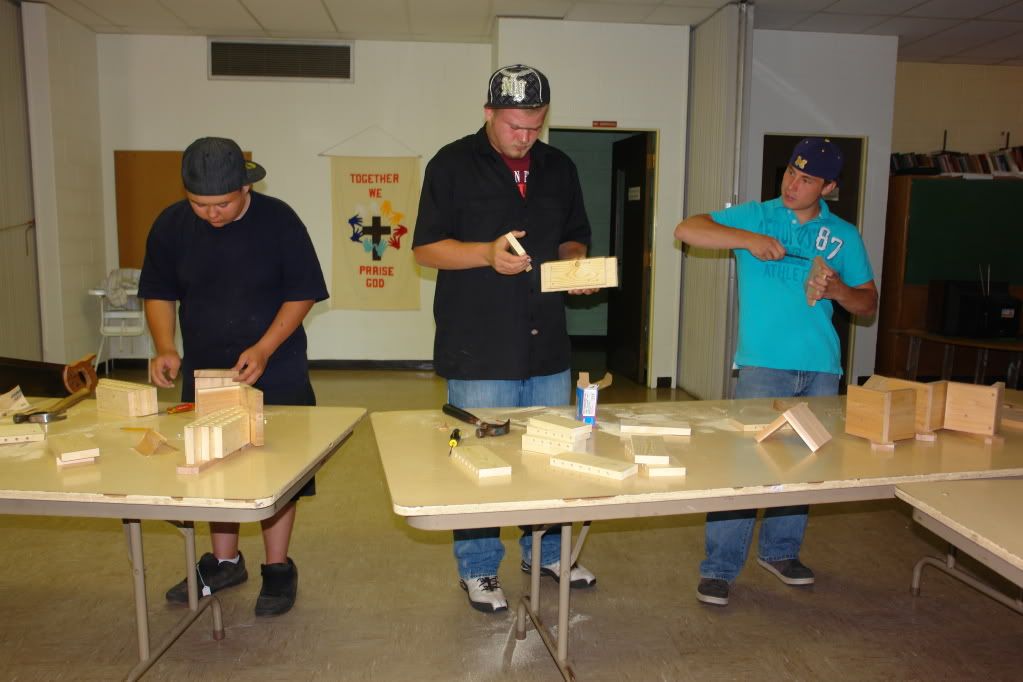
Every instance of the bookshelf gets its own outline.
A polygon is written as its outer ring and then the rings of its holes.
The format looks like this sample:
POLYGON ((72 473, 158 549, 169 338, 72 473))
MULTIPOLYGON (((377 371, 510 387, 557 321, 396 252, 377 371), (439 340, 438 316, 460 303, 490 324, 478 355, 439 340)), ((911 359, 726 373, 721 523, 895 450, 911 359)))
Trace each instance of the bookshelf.
MULTIPOLYGON (((878 329, 876 372, 890 376, 903 376, 909 349, 909 338, 891 333, 894 329, 926 329, 929 281, 934 279, 973 280, 990 267, 991 281, 1009 281, 1011 295, 1023 299, 1023 231, 1019 223, 1019 207, 1023 205, 1023 178, 986 176, 985 180, 949 175, 934 176, 894 175, 890 178, 878 329)), ((918 373, 925 378, 941 375, 942 355, 939 347, 927 346, 921 350, 918 373)), ((976 350, 966 349, 957 353, 953 376, 973 375, 976 350)), ((1007 372, 1008 357, 992 357, 988 370, 989 376, 1007 372)))

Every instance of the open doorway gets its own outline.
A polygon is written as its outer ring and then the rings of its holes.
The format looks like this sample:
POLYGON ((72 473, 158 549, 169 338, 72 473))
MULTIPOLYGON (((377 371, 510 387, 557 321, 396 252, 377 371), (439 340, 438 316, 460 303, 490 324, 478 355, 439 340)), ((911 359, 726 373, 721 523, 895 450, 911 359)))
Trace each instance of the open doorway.
POLYGON ((573 370, 588 371, 597 376, 608 370, 643 385, 647 383, 650 305, 656 133, 652 131, 552 129, 549 135, 550 144, 566 153, 577 165, 585 204, 592 230, 591 256, 614 256, 618 258, 619 288, 603 290, 591 296, 567 296, 566 307, 568 329, 573 349, 573 370))

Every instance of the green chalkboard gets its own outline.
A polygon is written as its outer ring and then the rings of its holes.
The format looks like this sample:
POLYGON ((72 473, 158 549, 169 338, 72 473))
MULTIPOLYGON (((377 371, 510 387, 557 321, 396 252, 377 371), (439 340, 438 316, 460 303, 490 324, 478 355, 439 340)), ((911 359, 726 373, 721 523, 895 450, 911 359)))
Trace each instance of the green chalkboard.
POLYGON ((1003 180, 919 179, 912 181, 908 236, 905 283, 927 285, 930 280, 955 280, 980 281, 982 271, 986 280, 990 267, 990 281, 1023 285, 1023 181, 1003 180))

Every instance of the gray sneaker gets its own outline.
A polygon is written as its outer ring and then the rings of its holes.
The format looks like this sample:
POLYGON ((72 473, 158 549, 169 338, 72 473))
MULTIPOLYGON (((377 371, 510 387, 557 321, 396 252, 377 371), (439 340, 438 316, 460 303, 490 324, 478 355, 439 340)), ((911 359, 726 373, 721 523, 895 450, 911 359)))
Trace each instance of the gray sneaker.
POLYGON ((724 606, 729 603, 729 593, 730 587, 728 582, 722 579, 701 577, 697 591, 697 599, 701 602, 714 605, 724 606))
POLYGON ((758 558, 757 563, 775 576, 783 583, 790 586, 809 585, 815 583, 815 577, 813 571, 808 567, 802 564, 798 558, 771 562, 758 558))
MULTIPOLYGON (((205 588, 208 588, 208 594, 214 593, 226 588, 240 584, 246 581, 248 577, 243 556, 239 553, 239 560, 237 564, 228 562, 221 562, 211 553, 205 553, 196 564, 197 584, 200 598, 207 595, 205 588)), ((187 578, 170 589, 165 594, 167 601, 175 603, 188 603, 187 578)))

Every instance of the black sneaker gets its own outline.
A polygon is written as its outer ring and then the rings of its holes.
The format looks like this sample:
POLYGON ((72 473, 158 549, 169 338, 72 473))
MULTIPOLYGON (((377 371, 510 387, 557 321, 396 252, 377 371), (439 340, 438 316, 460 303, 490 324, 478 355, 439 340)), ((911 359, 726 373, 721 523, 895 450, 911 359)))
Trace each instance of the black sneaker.
POLYGON ((730 587, 728 582, 722 579, 701 577, 697 591, 697 599, 701 602, 714 605, 724 606, 729 603, 729 591, 730 587))
MULTIPOLYGON (((221 562, 211 553, 204 553, 196 565, 197 583, 200 598, 207 595, 207 587, 209 594, 246 582, 248 576, 243 557, 239 551, 239 559, 237 563, 221 562)), ((175 603, 188 603, 187 578, 167 591, 165 596, 167 601, 175 603)))
POLYGON ((290 610, 295 602, 297 591, 297 569, 292 559, 288 556, 287 563, 264 564, 260 567, 263 580, 262 588, 256 602, 255 611, 255 616, 274 616, 283 614, 290 610))
POLYGON ((801 585, 809 585, 815 583, 815 577, 813 571, 808 567, 802 564, 798 558, 794 559, 789 559, 771 562, 758 558, 757 563, 774 575, 784 584, 796 586, 801 585))

